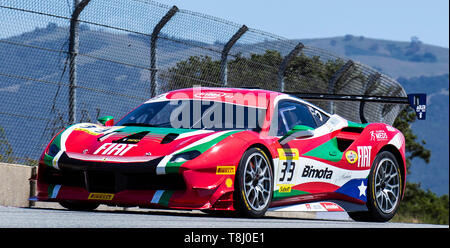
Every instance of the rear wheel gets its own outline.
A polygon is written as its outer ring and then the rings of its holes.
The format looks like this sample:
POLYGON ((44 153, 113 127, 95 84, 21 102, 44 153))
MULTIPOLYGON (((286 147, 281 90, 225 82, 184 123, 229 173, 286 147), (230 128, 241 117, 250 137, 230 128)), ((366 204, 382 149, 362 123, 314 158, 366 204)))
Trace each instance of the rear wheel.
POLYGON ((59 202, 60 205, 70 210, 77 211, 91 211, 97 208, 100 204, 98 203, 87 203, 83 202, 67 201, 62 201, 64 202, 59 202))
POLYGON ((272 199, 273 185, 273 177, 271 165, 267 156, 260 148, 251 148, 245 152, 239 164, 235 180, 235 190, 234 197, 235 203, 234 208, 241 214, 248 217, 260 217, 264 215, 270 205, 272 199))
POLYGON ((377 155, 372 166, 368 180, 367 197, 367 204, 368 212, 359 212, 349 213, 349 216, 353 219, 359 221, 368 221, 385 222, 390 220, 395 214, 399 205, 401 196, 402 184, 400 171, 398 163, 394 155, 388 151, 383 151, 377 155))

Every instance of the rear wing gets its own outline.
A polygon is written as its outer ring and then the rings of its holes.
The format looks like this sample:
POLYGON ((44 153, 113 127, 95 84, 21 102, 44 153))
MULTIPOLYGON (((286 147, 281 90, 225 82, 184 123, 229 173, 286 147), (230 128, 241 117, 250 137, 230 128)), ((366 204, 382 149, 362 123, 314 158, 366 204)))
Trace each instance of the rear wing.
POLYGON ((283 92, 306 100, 327 101, 357 101, 361 102, 359 111, 360 117, 362 123, 367 123, 363 113, 365 102, 376 102, 380 103, 401 104, 409 105, 411 107, 415 110, 417 118, 420 120, 426 120, 426 94, 422 93, 408 94, 407 97, 401 97, 379 96, 355 95, 333 94, 307 93, 295 92, 283 92))

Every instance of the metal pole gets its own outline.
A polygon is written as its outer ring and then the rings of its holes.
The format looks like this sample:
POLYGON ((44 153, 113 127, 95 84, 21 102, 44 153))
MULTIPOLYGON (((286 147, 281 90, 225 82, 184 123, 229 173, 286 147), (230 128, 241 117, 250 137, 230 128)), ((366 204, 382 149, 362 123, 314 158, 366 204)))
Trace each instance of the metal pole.
POLYGON ((175 5, 174 5, 159 22, 154 28, 152 33, 151 36, 150 59, 151 59, 150 63, 151 63, 150 69, 151 77, 150 84, 151 82, 150 89, 151 97, 154 97, 156 92, 156 84, 155 82, 157 69, 156 68, 156 42, 159 34, 161 30, 165 25, 179 10, 175 5))
POLYGON ((285 88, 284 79, 284 74, 288 64, 304 47, 304 46, 300 41, 295 47, 289 54, 285 56, 282 62, 279 67, 278 72, 278 81, 280 92, 284 92, 285 88))
POLYGON ((77 79, 77 75, 76 57, 78 53, 79 49, 79 25, 78 18, 81 13, 90 1, 91 0, 74 0, 74 10, 71 17, 70 22, 69 52, 69 105, 69 112, 68 110, 69 118, 69 124, 72 124, 76 122, 76 95, 77 79))
MULTIPOLYGON (((331 78, 329 81, 328 89, 328 93, 331 94, 335 94, 335 85, 350 68, 353 67, 354 63, 352 60, 348 60, 331 78)), ((335 102, 331 101, 329 103, 329 112, 332 114, 334 114, 334 103, 335 102)))
POLYGON ((222 83, 223 87, 228 85, 227 78, 227 57, 229 52, 232 47, 237 41, 248 29, 247 25, 243 25, 229 40, 224 46, 221 56, 220 79, 222 83))

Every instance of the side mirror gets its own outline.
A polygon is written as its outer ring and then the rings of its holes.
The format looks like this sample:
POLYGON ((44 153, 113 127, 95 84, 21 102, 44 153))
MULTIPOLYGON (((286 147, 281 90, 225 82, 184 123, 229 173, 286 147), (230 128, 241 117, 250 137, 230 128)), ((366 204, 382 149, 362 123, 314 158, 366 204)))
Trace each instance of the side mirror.
POLYGON ((97 119, 99 123, 100 123, 105 126, 113 126, 114 124, 114 117, 112 116, 102 116, 97 119))
POLYGON ((283 145, 296 138, 301 138, 310 137, 314 135, 314 129, 308 126, 302 125, 296 125, 285 135, 278 140, 278 142, 282 145, 283 145))

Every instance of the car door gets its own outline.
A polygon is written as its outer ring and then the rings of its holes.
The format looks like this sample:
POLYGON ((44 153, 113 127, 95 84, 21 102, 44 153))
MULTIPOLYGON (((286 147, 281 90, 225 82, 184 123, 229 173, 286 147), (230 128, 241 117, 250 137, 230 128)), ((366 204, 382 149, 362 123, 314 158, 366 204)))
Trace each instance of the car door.
MULTIPOLYGON (((325 113, 311 106, 292 100, 283 100, 278 103, 277 112, 277 137, 281 137, 285 135, 296 125, 301 125, 310 127, 315 135, 305 137, 295 138, 278 148, 278 164, 275 176, 274 201, 278 198, 282 198, 305 194, 327 192, 334 189, 327 186, 332 179, 332 168, 325 163, 319 161, 313 156, 309 152, 316 150, 317 147, 328 141, 330 137, 320 132, 326 126, 323 126, 329 118, 325 113), (320 134, 316 135, 316 130, 322 126, 324 127, 319 130, 320 134)), ((322 152, 333 152, 325 150, 322 152)))

